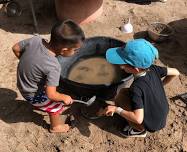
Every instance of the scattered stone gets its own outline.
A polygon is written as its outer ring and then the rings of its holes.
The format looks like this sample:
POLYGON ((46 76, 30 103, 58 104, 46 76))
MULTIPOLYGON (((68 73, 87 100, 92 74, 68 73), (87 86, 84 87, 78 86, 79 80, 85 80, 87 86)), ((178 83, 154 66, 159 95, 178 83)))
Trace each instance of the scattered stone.
POLYGON ((181 107, 184 107, 185 109, 186 105, 183 101, 179 100, 175 100, 175 104, 181 107))
POLYGON ((182 115, 185 116, 187 116, 187 111, 183 111, 182 115))

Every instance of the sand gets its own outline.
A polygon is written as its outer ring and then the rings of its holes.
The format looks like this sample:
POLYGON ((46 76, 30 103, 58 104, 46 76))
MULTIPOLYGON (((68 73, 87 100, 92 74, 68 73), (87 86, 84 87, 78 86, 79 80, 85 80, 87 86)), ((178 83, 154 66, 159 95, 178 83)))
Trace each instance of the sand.
POLYGON ((83 59, 82 59, 75 64, 70 70, 70 72, 67 78, 73 81, 85 84, 101 85, 105 84, 107 85, 118 82, 120 81, 120 77, 118 75, 120 68, 111 64, 107 62, 105 58, 99 57, 89 57, 91 58, 83 59))
MULTIPOLYGON (((167 23, 173 27, 175 32, 172 38, 166 42, 160 43, 153 43, 159 50, 160 57, 156 64, 176 68, 180 71, 181 75, 165 87, 166 92, 170 108, 166 127, 161 131, 154 133, 148 133, 147 138, 131 138, 125 139, 120 136, 116 128, 115 117, 104 117, 98 120, 90 121, 84 118, 80 114, 80 105, 74 105, 73 107, 76 120, 76 127, 66 134, 50 134, 48 131, 48 125, 49 121, 48 116, 44 113, 33 110, 31 106, 24 101, 19 92, 16 86, 16 69, 18 61, 11 51, 12 45, 18 41, 32 36, 33 32, 31 13, 26 1, 20 0, 23 9, 23 13, 20 17, 12 18, 7 17, 0 8, 0 99, 0 152, 96 152, 120 152, 124 151, 129 152, 182 152, 187 151, 187 106, 180 100, 174 97, 187 91, 187 0, 168 0, 166 3, 154 2, 148 5, 141 5, 129 3, 121 0, 104 0, 104 11, 102 16, 92 23, 82 26, 85 32, 87 37, 98 36, 98 35, 114 37, 126 41, 133 38, 146 37, 145 31, 152 22, 162 22, 167 23), (130 16, 134 29, 134 33, 127 35, 118 30, 130 16)), ((38 4, 38 1, 34 0, 39 27, 40 34, 45 38, 49 38, 49 31, 55 20, 54 16, 50 15, 52 11, 48 11, 43 8, 42 4, 38 4)))

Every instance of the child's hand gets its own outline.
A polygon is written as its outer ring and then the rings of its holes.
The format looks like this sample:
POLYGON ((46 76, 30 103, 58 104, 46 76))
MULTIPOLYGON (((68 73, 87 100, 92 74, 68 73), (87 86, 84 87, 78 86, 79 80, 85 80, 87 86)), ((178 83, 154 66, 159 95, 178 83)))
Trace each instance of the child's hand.
POLYGON ((68 95, 64 95, 63 100, 66 106, 67 105, 71 105, 73 103, 73 99, 68 95))
POLYGON ((113 115, 115 112, 117 108, 116 106, 109 106, 105 108, 105 115, 108 116, 113 116, 113 115))

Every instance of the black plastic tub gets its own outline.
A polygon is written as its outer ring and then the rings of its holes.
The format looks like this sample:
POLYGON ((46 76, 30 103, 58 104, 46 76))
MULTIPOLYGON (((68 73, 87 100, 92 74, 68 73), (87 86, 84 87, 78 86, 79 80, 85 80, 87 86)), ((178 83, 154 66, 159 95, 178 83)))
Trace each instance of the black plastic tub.
POLYGON ((113 98, 116 94, 117 88, 120 84, 128 82, 132 77, 132 75, 128 74, 121 70, 120 72, 121 76, 121 80, 120 81, 112 84, 104 85, 106 84, 96 85, 84 84, 72 81, 68 79, 68 75, 70 70, 79 60, 83 60, 83 59, 97 56, 98 57, 105 57, 106 50, 109 48, 116 47, 120 47, 125 45, 126 44, 122 41, 108 37, 91 37, 93 38, 88 38, 84 43, 77 54, 71 57, 58 57, 62 69, 60 83, 59 87, 62 92, 65 93, 75 96, 75 97, 83 100, 83 98, 87 99, 95 95, 99 98, 105 100, 107 100, 113 98))

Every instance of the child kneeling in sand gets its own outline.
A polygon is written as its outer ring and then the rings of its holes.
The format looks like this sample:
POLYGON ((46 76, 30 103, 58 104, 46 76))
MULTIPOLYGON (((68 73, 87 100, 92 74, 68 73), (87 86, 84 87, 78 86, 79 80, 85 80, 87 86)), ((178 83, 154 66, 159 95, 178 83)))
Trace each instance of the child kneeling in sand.
POLYGON ((155 59, 158 58, 158 51, 152 44, 147 41, 143 39, 137 39, 128 42, 125 47, 108 49, 106 53, 106 58, 108 62, 119 65, 125 72, 134 74, 134 80, 132 84, 129 89, 121 89, 119 93, 115 99, 115 106, 110 105, 105 108, 104 113, 106 115, 111 115, 114 113, 116 113, 127 120, 128 120, 129 125, 122 129, 120 133, 126 137, 146 137, 146 131, 154 132, 159 130, 165 127, 169 108, 165 93, 163 86, 171 81, 174 77, 179 75, 179 71, 174 68, 167 68, 153 65, 155 59), (160 79, 166 77, 162 80, 160 79))
POLYGON ((24 98, 31 104, 38 109, 39 109, 48 113, 50 118, 50 132, 67 132, 70 128, 68 124, 63 124, 60 118, 60 115, 64 109, 64 106, 72 104, 73 102, 72 98, 66 94, 62 94, 56 91, 56 87, 59 85, 59 81, 61 72, 61 67, 56 57, 60 55, 64 57, 68 57, 74 55, 76 51, 82 44, 85 38, 84 33, 80 27, 77 24, 70 20, 65 20, 54 25, 51 31, 51 37, 50 42, 46 41, 39 36, 35 36, 29 39, 24 40, 17 43, 12 48, 15 55, 20 59, 17 70, 17 85, 19 90, 24 98))

